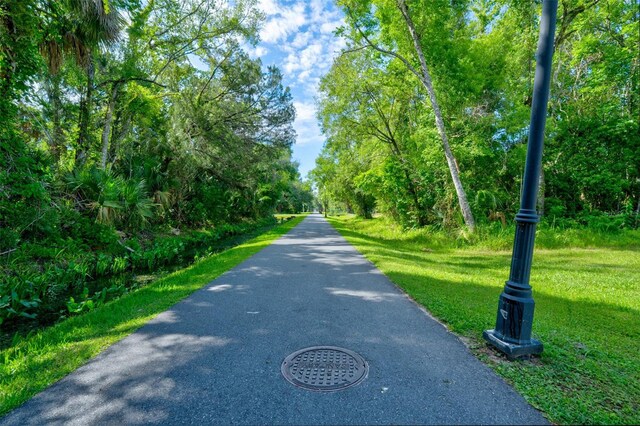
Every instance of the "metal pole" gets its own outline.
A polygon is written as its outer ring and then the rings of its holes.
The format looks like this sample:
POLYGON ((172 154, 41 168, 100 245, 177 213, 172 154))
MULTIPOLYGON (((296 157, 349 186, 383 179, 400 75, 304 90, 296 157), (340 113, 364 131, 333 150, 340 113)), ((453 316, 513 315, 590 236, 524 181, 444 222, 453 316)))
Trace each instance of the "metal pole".
POLYGON ((540 221, 536 209, 536 204, 541 164, 550 83, 558 0, 543 0, 534 88, 528 145, 520 209, 516 216, 516 228, 510 275, 500 296, 495 329, 484 331, 483 336, 485 340, 507 355, 510 359, 541 353, 543 349, 542 343, 531 338, 531 333, 534 310, 534 302, 529 281, 533 254, 536 224, 540 221))

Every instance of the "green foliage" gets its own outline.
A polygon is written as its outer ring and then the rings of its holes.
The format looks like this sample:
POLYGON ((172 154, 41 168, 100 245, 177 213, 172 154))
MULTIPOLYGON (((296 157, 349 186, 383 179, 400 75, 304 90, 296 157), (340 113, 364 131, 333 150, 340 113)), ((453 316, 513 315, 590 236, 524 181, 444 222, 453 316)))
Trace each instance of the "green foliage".
POLYGON ((65 192, 70 195, 80 209, 86 209, 94 212, 96 222, 109 225, 115 224, 128 229, 139 229, 153 216, 156 206, 147 193, 147 186, 144 179, 125 179, 119 176, 114 176, 110 170, 104 171, 94 167, 81 170, 74 170, 65 177, 65 192))
POLYGON ((547 155, 557 159, 557 164, 546 173, 546 190, 548 195, 557 201, 554 206, 564 216, 576 217, 586 211, 613 212, 623 212, 625 200, 640 190, 640 132, 637 121, 613 119, 608 123, 594 117, 579 116, 568 122, 559 123, 558 133, 547 150, 547 155))
POLYGON ((314 207, 314 195, 310 181, 302 182, 296 179, 291 182, 281 195, 276 207, 276 211, 283 213, 295 213, 312 211, 314 207))
POLYGON ((0 265, 0 270, 5 277, 0 284, 0 321, 5 323, 5 330, 14 329, 29 322, 23 319, 35 320, 37 324, 45 325, 69 313, 78 313, 90 310, 104 302, 124 293, 133 282, 113 283, 106 278, 125 273, 152 273, 177 265, 182 265, 211 254, 228 240, 274 224, 273 216, 258 221, 233 224, 222 224, 209 230, 194 231, 177 236, 165 235, 150 240, 132 239, 120 242, 112 228, 88 222, 81 222, 75 226, 89 226, 93 231, 86 230, 76 233, 88 239, 83 243, 76 239, 50 240, 46 246, 36 243, 25 243, 17 250, 8 255, 4 264, 0 265), (85 244, 95 244, 102 241, 102 249, 90 250, 85 244))
MULTIPOLYGON (((427 226, 456 229, 462 225, 456 192, 450 182, 439 133, 421 81, 408 67, 421 70, 400 6, 404 3, 412 17, 441 108, 450 144, 477 223, 500 223, 504 228, 518 207, 526 149, 541 2, 510 2, 498 0, 433 1, 341 0, 347 23, 338 33, 346 39, 347 47, 321 82, 318 116, 327 139, 312 175, 325 204, 345 205, 347 211, 356 212, 356 192, 360 198, 371 197, 377 212, 387 214, 405 229, 427 226)), ((640 210, 640 134, 637 117, 640 113, 637 14, 632 2, 564 0, 560 2, 545 144, 539 211, 551 221, 579 226, 591 224, 598 229, 617 229, 624 214, 624 227, 637 227, 640 210)))
POLYGON ((46 162, 42 155, 26 147, 17 134, 3 133, 4 140, 0 140, 0 161, 2 165, 2 172, 0 176, 0 187, 2 191, 0 199, 0 246, 6 249, 14 249, 21 240, 41 237, 51 223, 45 220, 51 218, 50 195, 47 189, 50 183, 51 176, 46 169, 46 162))

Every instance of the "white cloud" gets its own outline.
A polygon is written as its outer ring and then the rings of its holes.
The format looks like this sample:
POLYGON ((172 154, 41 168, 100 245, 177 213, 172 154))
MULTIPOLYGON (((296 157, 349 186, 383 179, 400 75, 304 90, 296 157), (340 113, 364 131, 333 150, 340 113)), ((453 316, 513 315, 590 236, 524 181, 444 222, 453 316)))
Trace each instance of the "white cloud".
POLYGON ((265 15, 270 16, 279 13, 280 8, 277 1, 275 0, 260 0, 258 3, 258 9, 260 9, 265 15))
POLYGON ((340 20, 336 20, 338 21, 333 21, 325 22, 320 25, 320 32, 323 34, 330 34, 338 27, 344 23, 340 20))
POLYGON ((267 21, 260 33, 260 39, 267 43, 277 43, 286 40, 289 36, 297 31, 301 27, 306 24, 307 20, 304 3, 297 3, 289 7, 284 6, 277 4, 270 0, 266 0, 260 7, 268 17, 267 21))
POLYGON ((270 50, 263 46, 259 45, 255 47, 253 47, 245 43, 243 46, 244 50, 248 53, 250 57, 254 58, 260 58, 268 54, 270 50))
POLYGON ((296 118, 293 125, 298 136, 296 144, 301 146, 313 144, 322 144, 323 140, 324 140, 320 133, 315 115, 316 114, 315 105, 312 101, 302 102, 294 101, 294 106, 296 110, 296 118))
POLYGON ((338 53, 343 49, 346 48, 347 44, 346 40, 343 38, 334 38, 333 40, 332 47, 334 55, 338 53))
POLYGON ((320 81, 321 77, 317 76, 312 76, 314 77, 309 77, 304 80, 304 86, 305 92, 310 94, 310 95, 315 97, 317 95, 317 91, 320 81))
POLYGON ((265 48, 261 46, 257 46, 254 51, 254 54, 258 57, 260 57, 265 55, 268 53, 268 49, 265 48))
POLYGON ((312 20, 316 22, 320 20, 321 20, 326 8, 325 7, 325 2, 322 0, 311 0, 310 2, 311 16, 312 20))
POLYGON ((209 65, 205 62, 198 56, 194 54, 188 54, 188 59, 192 66, 201 71, 209 71, 209 65))
POLYGON ((315 120, 296 120, 293 126, 296 131, 297 135, 296 145, 300 146, 317 145, 322 146, 324 139, 320 132, 319 128, 315 120))
POLYGON ((297 78, 299 82, 303 83, 308 79, 310 78, 312 70, 308 69, 299 73, 297 78))
POLYGON ((310 10, 310 17, 313 22, 320 24, 327 22, 332 20, 341 19, 342 15, 340 11, 334 6, 333 7, 333 2, 325 0, 312 0, 309 2, 310 10))
POLYGON ((281 25, 278 19, 270 19, 265 25, 262 29, 260 33, 260 37, 264 42, 271 43, 275 43, 282 38, 286 38, 287 34, 287 28, 281 25))
POLYGON ((315 106, 312 102, 303 103, 294 101, 294 106, 296 110, 296 120, 304 121, 307 120, 315 120, 315 106))
POLYGON ((312 35, 311 32, 300 32, 295 35, 295 36, 293 40, 289 45, 291 47, 295 49, 297 49, 301 48, 306 45, 309 41, 312 35))

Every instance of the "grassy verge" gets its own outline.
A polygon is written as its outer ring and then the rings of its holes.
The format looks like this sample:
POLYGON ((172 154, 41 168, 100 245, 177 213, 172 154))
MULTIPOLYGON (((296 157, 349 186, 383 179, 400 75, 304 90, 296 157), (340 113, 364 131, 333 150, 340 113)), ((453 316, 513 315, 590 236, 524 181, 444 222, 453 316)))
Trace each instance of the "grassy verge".
POLYGON ((586 245, 577 234, 568 237, 580 247, 536 249, 531 279, 536 303, 534 336, 544 342, 545 350, 539 359, 523 362, 509 362, 482 341, 482 330, 494 327, 498 296, 509 273, 510 250, 489 249, 481 243, 461 248, 421 231, 403 232, 382 218, 365 221, 351 218, 331 218, 330 223, 393 281, 461 337, 478 357, 487 363, 518 390, 533 406, 541 410, 553 423, 574 424, 640 424, 640 233, 636 231, 622 234, 616 248, 615 236, 608 239, 604 248, 596 241, 586 245))
POLYGON ((68 319, 58 324, 26 338, 10 348, 0 352, 0 416, 6 413, 78 367, 107 347, 131 333, 158 314, 220 275, 259 251, 299 223, 305 216, 301 216, 285 223, 245 243, 215 255, 202 259, 189 267, 171 274, 143 288, 104 305, 86 314, 68 319))
POLYGON ((310 213, 291 213, 289 214, 285 213, 279 214, 281 213, 277 214, 273 214, 276 219, 280 219, 292 217, 304 217, 308 215, 310 213))

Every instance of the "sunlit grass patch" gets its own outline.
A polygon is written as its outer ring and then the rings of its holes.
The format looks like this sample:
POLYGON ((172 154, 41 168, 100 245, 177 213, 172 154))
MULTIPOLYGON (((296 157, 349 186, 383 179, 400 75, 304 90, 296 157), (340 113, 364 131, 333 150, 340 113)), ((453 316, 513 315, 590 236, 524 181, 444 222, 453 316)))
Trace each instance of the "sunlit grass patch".
POLYGON ((287 218, 294 217, 304 217, 308 215, 310 213, 277 213, 279 214, 274 214, 274 217, 277 219, 287 218))
POLYGON ((4 414, 72 371, 110 345, 130 334, 155 316, 225 272, 261 250, 303 220, 303 214, 245 243, 220 253, 202 259, 189 267, 173 273, 159 280, 83 315, 72 317, 33 335, 28 336, 11 347, 0 352, 0 415, 4 414))
POLYGON ((540 248, 536 250, 531 278, 536 304, 534 336, 544 343, 545 349, 540 359, 529 362, 508 362, 482 341, 482 331, 494 327, 499 294, 509 274, 512 234, 499 236, 482 235, 470 241, 462 242, 443 233, 418 230, 404 231, 383 218, 364 220, 349 218, 331 218, 331 224, 390 278, 464 340, 476 355, 491 366, 520 392, 533 406, 543 411, 552 422, 571 424, 639 424, 640 418, 640 231, 628 231, 601 238, 589 230, 560 231, 555 236, 549 228, 540 231, 540 248))

